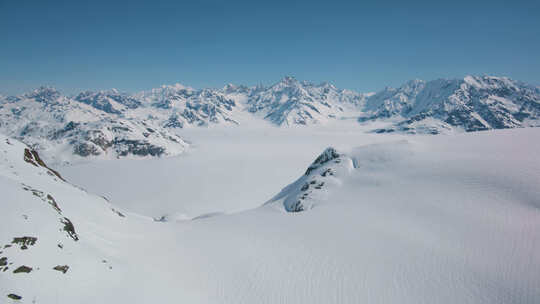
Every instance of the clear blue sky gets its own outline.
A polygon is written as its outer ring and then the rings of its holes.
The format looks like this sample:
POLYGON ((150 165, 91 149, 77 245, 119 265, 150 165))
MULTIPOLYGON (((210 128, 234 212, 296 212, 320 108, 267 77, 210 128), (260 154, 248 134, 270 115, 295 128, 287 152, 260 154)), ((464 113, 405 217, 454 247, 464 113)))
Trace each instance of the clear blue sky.
POLYGON ((540 85, 540 1, 346 1, 257 1, 253 0, 237 1, 60 1, 0 0, 0 93, 16 94, 41 85, 52 85, 68 93, 84 89, 107 89, 113 87, 130 92, 178 82, 195 87, 220 87, 227 83, 254 85, 258 83, 269 84, 277 81, 285 75, 316 82, 329 81, 337 86, 365 92, 377 90, 387 85, 396 86, 412 78, 427 79, 461 77, 467 74, 491 74, 509 77, 540 85))

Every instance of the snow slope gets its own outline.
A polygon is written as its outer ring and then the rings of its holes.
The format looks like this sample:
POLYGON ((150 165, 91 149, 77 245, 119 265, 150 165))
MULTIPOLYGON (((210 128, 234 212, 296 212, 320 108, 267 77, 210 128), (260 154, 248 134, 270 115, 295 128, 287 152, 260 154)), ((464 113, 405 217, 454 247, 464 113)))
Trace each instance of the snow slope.
MULTIPOLYGON (((180 300, 192 303, 456 303, 538 303, 540 296, 540 192, 539 129, 533 128, 479 132, 444 136, 402 136, 349 134, 329 144, 336 145, 337 159, 332 150, 326 150, 322 159, 308 149, 301 157, 294 153, 289 154, 299 160, 310 154, 310 160, 290 170, 283 157, 273 158, 271 153, 265 154, 266 163, 251 174, 251 182, 243 185, 244 192, 249 192, 263 182, 268 168, 279 168, 287 172, 294 171, 301 180, 270 196, 252 204, 261 206, 240 212, 171 220, 164 222, 144 221, 132 216, 125 223, 133 233, 132 238, 115 237, 115 258, 124 265, 137 265, 137 271, 129 272, 129 281, 113 284, 119 294, 130 293, 129 303, 159 302, 174 303, 180 300), (287 212, 287 196, 297 198, 306 181, 311 192, 304 200, 302 212, 287 212), (318 190, 319 183, 311 184, 312 177, 326 183, 318 190), (322 176, 329 168, 334 175, 322 176)), ((298 131, 273 142, 269 135, 269 144, 281 143, 278 150, 287 151, 321 144, 308 139, 303 143, 297 142, 308 134, 298 131)), ((241 165, 245 157, 269 148, 250 144, 250 137, 245 137, 245 145, 238 147, 242 154, 229 154, 230 167, 241 165)), ((215 200, 214 210, 223 212, 225 201, 238 196, 237 192, 220 189, 223 200, 215 200)), ((178 183, 177 187, 184 192, 194 185, 178 183)), ((233 181, 235 174, 214 172, 233 181)), ((159 207, 160 199, 147 202, 159 207)), ((178 206, 190 203, 179 200, 178 206)))
POLYGON ((108 287, 101 284, 102 280, 106 281, 111 279, 111 263, 106 261, 114 254, 109 237, 113 228, 121 226, 125 216, 102 198, 88 193, 81 189, 66 182, 60 174, 46 165, 35 151, 15 140, 0 135, 0 191, 2 198, 0 218, 0 290, 2 303, 12 303, 6 296, 11 294, 15 297, 22 297, 21 303, 29 303, 34 300, 38 303, 67 303, 66 294, 78 290, 76 297, 72 297, 71 301, 79 302, 80 298, 91 300, 106 295, 108 287))

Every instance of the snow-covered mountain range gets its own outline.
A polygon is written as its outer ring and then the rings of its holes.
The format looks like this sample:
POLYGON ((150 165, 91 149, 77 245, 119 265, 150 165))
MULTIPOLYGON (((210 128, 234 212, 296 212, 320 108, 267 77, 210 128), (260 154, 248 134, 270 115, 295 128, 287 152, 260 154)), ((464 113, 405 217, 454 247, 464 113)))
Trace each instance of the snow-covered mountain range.
POLYGON ((469 131, 534 126, 540 126, 540 88, 503 77, 481 76, 468 76, 462 79, 441 79, 430 81, 412 80, 397 88, 387 88, 377 93, 361 93, 337 88, 329 83, 315 84, 286 77, 274 85, 253 87, 228 85, 220 89, 195 89, 178 84, 154 89, 134 94, 121 93, 116 90, 93 92, 86 91, 72 96, 65 96, 53 88, 43 87, 19 96, 0 96, 0 132, 21 140, 36 149, 45 151, 45 155, 74 155, 78 157, 90 157, 109 158, 143 156, 162 156, 180 154, 189 144, 178 135, 181 129, 194 126, 225 125, 247 125, 245 117, 253 117, 282 127, 318 125, 347 118, 357 118, 360 125, 367 125, 367 131, 379 133, 396 132, 437 134, 457 130, 469 131), (369 127, 372 122, 377 122, 377 127, 369 127))
POLYGON ((367 113, 358 120, 363 121, 388 118, 397 118, 397 122, 388 128, 376 130, 376 132, 390 132, 397 131, 431 133, 438 133, 442 131, 457 128, 469 131, 534 126, 540 126, 540 88, 529 85, 503 77, 482 76, 482 77, 467 76, 463 79, 440 79, 431 81, 413 80, 396 89, 388 88, 368 98, 364 109, 367 113))

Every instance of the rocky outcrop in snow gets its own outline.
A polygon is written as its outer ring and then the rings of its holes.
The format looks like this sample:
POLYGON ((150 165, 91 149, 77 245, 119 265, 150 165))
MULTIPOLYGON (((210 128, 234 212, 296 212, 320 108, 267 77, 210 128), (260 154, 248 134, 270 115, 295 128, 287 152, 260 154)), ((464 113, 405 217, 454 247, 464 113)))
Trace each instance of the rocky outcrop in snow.
POLYGON ((345 154, 337 152, 334 148, 329 147, 320 155, 315 160, 308 168, 303 176, 291 184, 286 187, 277 195, 264 205, 271 205, 289 212, 299 212, 308 210, 319 204, 324 202, 329 193, 335 188, 341 184, 341 179, 349 174, 355 168, 353 159, 345 154))

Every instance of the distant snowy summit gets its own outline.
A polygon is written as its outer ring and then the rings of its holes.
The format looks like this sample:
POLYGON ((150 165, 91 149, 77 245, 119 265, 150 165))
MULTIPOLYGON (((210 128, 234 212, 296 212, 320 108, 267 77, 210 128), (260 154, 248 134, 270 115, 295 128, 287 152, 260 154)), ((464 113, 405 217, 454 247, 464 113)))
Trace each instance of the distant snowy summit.
POLYGON ((116 90, 93 92, 87 91, 71 96, 65 96, 53 88, 43 87, 19 96, 0 96, 0 132, 19 139, 37 149, 52 152, 47 154, 106 158, 129 157, 147 157, 175 155, 184 151, 189 145, 177 134, 178 130, 189 127, 216 125, 247 125, 250 117, 258 119, 280 127, 322 125, 347 118, 357 119, 359 125, 367 125, 362 130, 379 133, 397 132, 435 134, 457 130, 468 131, 535 126, 540 126, 540 88, 503 77, 481 76, 468 76, 462 79, 441 79, 430 81, 412 80, 397 88, 387 88, 377 93, 361 93, 337 88, 329 83, 314 84, 287 76, 273 85, 248 87, 230 84, 220 89, 195 89, 178 84, 133 94, 122 93, 116 90), (378 128, 370 127, 370 123, 377 121, 378 128))
POLYGON ((457 128, 468 132, 473 131, 534 126, 540 126, 540 89, 536 87, 504 77, 480 76, 468 76, 463 79, 440 79, 431 81, 413 80, 396 89, 388 88, 371 96, 367 99, 364 109, 365 113, 358 121, 365 122, 386 119, 395 119, 395 123, 387 128, 374 130, 379 133, 400 131, 411 133, 430 133, 435 134, 448 130, 457 128))

